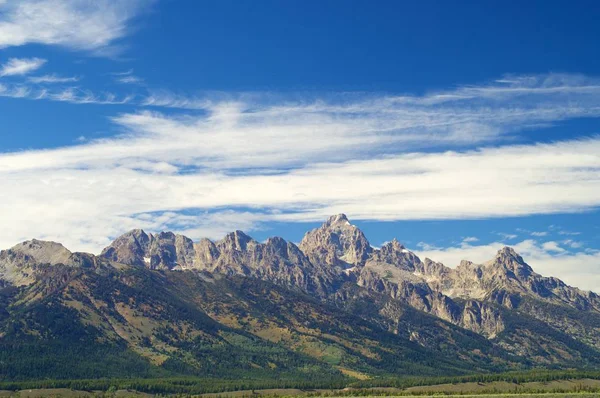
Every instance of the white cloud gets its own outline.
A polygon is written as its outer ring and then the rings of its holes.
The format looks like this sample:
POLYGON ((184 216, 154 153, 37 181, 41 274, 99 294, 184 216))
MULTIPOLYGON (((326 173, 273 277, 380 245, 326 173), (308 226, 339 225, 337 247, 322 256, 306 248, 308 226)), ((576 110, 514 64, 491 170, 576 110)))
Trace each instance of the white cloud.
POLYGON ((576 236, 581 234, 580 232, 576 232, 560 230, 558 233, 560 235, 572 236, 576 236))
POLYGON ((517 238, 519 236, 515 234, 503 233, 497 233, 502 239, 506 241, 507 240, 512 240, 517 238))
POLYGON ((584 244, 582 242, 576 241, 569 239, 562 241, 563 244, 573 249, 578 249, 583 248, 584 244))
POLYGON ((128 75, 130 76, 126 76, 120 77, 115 79, 116 82, 124 84, 139 84, 143 83, 144 80, 142 78, 132 75, 128 75))
MULTIPOLYGON (((15 238, 52 233, 64 228, 71 237, 69 242, 77 249, 78 229, 92 225, 102 237, 134 225, 133 214, 229 207, 264 209, 276 208, 287 212, 261 216, 263 220, 300 221, 315 221, 343 211, 358 219, 382 220, 417 219, 477 218, 584 210, 600 204, 598 170, 600 166, 600 140, 570 141, 544 145, 511 146, 474 151, 421 154, 417 153, 338 163, 316 164, 276 174, 227 174, 210 167, 211 159, 203 152, 213 151, 213 156, 220 155, 214 143, 203 149, 203 140, 192 141, 183 130, 181 140, 165 140, 158 136, 133 134, 119 139, 94 141, 69 148, 0 155, 0 173, 4 186, 0 199, 4 205, 0 211, 0 217, 15 228, 0 234, 0 242, 13 243, 15 238), (186 167, 194 167, 183 174, 176 173, 186 167), (205 158, 206 167, 197 169, 205 158)), ((220 148, 227 155, 230 148, 220 148)))
MULTIPOLYGON (((596 251, 588 253, 582 252, 573 253, 567 252, 556 253, 554 245, 541 244, 534 240, 524 240, 512 246, 536 272, 546 276, 558 276, 568 284, 587 290, 600 292, 600 252, 596 251)), ((456 247, 417 250, 416 253, 422 258, 429 258, 440 261, 449 266, 454 267, 459 264, 461 260, 466 259, 480 264, 492 259, 498 250, 506 245, 501 242, 493 242, 488 244, 475 246, 463 245, 456 247)))
POLYGON ((111 73, 112 76, 114 76, 114 81, 118 83, 125 84, 142 84, 145 80, 133 74, 133 69, 129 70, 124 72, 119 72, 111 73))
POLYGON ((152 1, 138 0, 68 0, 10 0, 0 4, 0 48, 15 46, 20 46, 32 43, 48 45, 56 45, 76 50, 105 51, 117 40, 123 37, 129 32, 128 23, 152 1))
POLYGON ((463 242, 468 243, 476 242, 480 240, 479 239, 475 237, 465 237, 463 240, 463 242))
MULTIPOLYGON (((120 117, 123 124, 131 123, 137 130, 154 130, 164 136, 183 129, 196 138, 218 136, 216 145, 222 146, 225 139, 240 144, 237 149, 250 155, 237 158, 244 168, 249 161, 263 160, 268 164, 277 156, 282 161, 272 164, 314 161, 327 156, 333 162, 358 156, 368 150, 384 154, 393 154, 427 148, 448 148, 496 142, 511 142, 521 130, 543 127, 562 120, 581 117, 600 117, 600 83, 595 79, 578 76, 549 74, 519 79, 513 76, 510 85, 503 83, 461 88, 449 92, 433 93, 422 96, 391 96, 372 94, 342 94, 293 100, 271 93, 220 94, 213 93, 197 97, 182 96, 163 91, 147 90, 146 95, 137 90, 135 95, 98 94, 79 87, 42 87, 19 84, 5 85, 0 96, 81 103, 110 104, 126 103, 146 107, 166 107, 199 110, 208 113, 211 117, 191 116, 178 119, 157 114, 144 113, 120 117), (258 137, 245 152, 246 141, 237 139, 239 135, 258 137), (282 151, 286 146, 300 148, 300 153, 282 151), (267 148, 259 153, 252 152, 259 146, 267 148), (313 153, 313 159, 306 159, 307 153, 313 153)), ((123 79, 129 83, 141 83, 141 79, 133 75, 133 69, 124 72, 112 73, 114 79, 123 79)))
MULTIPOLYGON (((0 204, 0 219, 12 228, 0 230, 0 248, 31 237, 59 240, 72 249, 98 252, 112 237, 137 226, 151 230, 172 229, 189 234, 194 239, 207 235, 213 237, 235 228, 253 229, 268 221, 320 221, 329 215, 343 212, 358 220, 449 219, 499 217, 584 211, 600 206, 600 136, 545 144, 515 145, 509 140, 523 128, 581 116, 600 117, 600 90, 589 81, 566 84, 563 78, 558 84, 543 83, 461 89, 454 92, 416 97, 358 96, 290 101, 275 97, 246 95, 217 99, 197 99, 155 94, 150 98, 102 96, 74 87, 34 89, 28 86, 0 86, 0 95, 83 103, 122 103, 197 108, 203 111, 174 116, 149 111, 117 115, 113 120, 122 130, 120 136, 99 140, 85 140, 71 147, 0 154, 0 204), (480 148, 465 150, 463 146, 480 148)), ((488 253, 490 246, 471 246, 472 240, 462 242, 459 252, 488 253)), ((421 244, 422 251, 438 251, 447 257, 451 251, 421 244)), ((530 248, 548 253, 553 247, 530 243, 530 248)), ((505 239, 518 237, 509 233, 505 239)))
POLYGON ((440 249, 440 248, 432 244, 431 244, 424 242, 420 242, 415 245, 424 251, 429 251, 436 250, 440 249))
POLYGON ((547 252, 556 252, 560 253, 565 251, 565 249, 561 248, 558 243, 559 242, 551 241, 547 241, 549 242, 545 242, 542 244, 542 248, 547 252))
POLYGON ((25 75, 35 71, 40 68, 46 63, 46 59, 34 58, 10 58, 8 61, 0 66, 0 77, 8 76, 12 76, 25 75))
POLYGON ((530 235, 537 237, 543 237, 548 235, 548 233, 544 231, 535 231, 530 233, 532 234, 530 235))
POLYGON ((79 87, 58 85, 60 86, 54 89, 45 87, 40 89, 37 84, 33 86, 22 84, 0 84, 0 97, 36 100, 47 100, 77 104, 117 105, 129 104, 133 102, 136 96, 132 95, 118 96, 111 93, 104 93, 98 94, 88 90, 83 89, 79 87))
POLYGON ((64 77, 53 74, 49 75, 45 75, 41 76, 29 77, 28 79, 31 83, 40 84, 48 84, 69 83, 76 82, 80 80, 80 78, 75 76, 71 77, 64 77))

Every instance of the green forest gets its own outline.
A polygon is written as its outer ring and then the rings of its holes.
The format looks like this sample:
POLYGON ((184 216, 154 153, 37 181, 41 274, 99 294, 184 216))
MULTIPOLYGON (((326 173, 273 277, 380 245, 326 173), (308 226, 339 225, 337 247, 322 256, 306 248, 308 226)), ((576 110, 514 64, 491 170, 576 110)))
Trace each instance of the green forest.
MULTIPOLYGON (((332 391, 331 395, 350 395, 354 396, 369 395, 390 395, 384 390, 374 390, 375 387, 391 387, 402 389, 417 386, 427 386, 440 384, 483 383, 502 381, 519 384, 530 382, 549 382, 559 380, 600 379, 600 371, 563 371, 534 370, 523 372, 512 372, 497 374, 480 374, 452 377, 421 377, 376 378, 359 382, 349 378, 314 378, 302 376, 285 380, 259 380, 251 378, 222 379, 189 377, 159 378, 113 378, 70 380, 46 380, 15 382, 0 382, 0 390, 50 389, 63 388, 86 391, 130 390, 156 394, 196 394, 268 389, 297 389, 306 390, 310 395, 310 390, 319 389, 335 390, 349 388, 345 391, 332 391)), ((396 390, 393 395, 399 395, 396 390)), ((590 389, 581 389, 582 392, 590 389)))

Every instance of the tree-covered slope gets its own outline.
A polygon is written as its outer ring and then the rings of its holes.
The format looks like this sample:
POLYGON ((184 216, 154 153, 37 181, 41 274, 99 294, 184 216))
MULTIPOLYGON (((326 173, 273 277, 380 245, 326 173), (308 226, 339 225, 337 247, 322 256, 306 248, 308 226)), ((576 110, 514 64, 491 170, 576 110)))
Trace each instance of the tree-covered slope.
POLYGON ((98 262, 92 267, 73 267, 61 265, 39 265, 33 283, 19 287, 9 286, 0 290, 3 311, 0 320, 0 376, 5 379, 122 377, 148 377, 190 375, 205 377, 306 380, 342 379, 348 375, 356 377, 382 375, 425 374, 429 375, 462 374, 474 369, 489 370, 483 358, 466 362, 456 360, 446 353, 425 348, 404 336, 392 333, 381 325, 306 295, 255 278, 229 277, 201 272, 170 272, 98 262))
POLYGON ((318 382, 405 376, 444 376, 537 368, 595 368, 600 366, 600 297, 568 286, 556 278, 539 276, 513 249, 504 248, 487 264, 475 264, 464 260, 456 269, 419 257, 394 240, 378 248, 371 247, 364 234, 343 215, 337 215, 307 234, 299 246, 276 237, 260 243, 238 230, 215 242, 205 239, 197 243, 174 233, 147 234, 137 229, 118 238, 98 256, 71 252, 58 243, 32 240, 0 252, 0 377, 7 379, 189 376, 215 378, 318 382))

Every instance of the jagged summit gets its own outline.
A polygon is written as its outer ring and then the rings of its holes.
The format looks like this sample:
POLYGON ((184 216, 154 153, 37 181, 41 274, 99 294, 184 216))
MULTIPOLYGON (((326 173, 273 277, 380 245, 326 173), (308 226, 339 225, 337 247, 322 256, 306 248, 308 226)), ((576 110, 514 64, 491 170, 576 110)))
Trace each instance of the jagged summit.
MULTIPOLYGON (((187 237, 169 232, 162 232, 155 234, 147 233, 142 229, 134 229, 117 238, 111 245, 103 250, 101 257, 126 264, 168 269, 193 267, 197 263, 204 264, 223 250, 246 251, 249 244, 254 245, 259 244, 253 238, 240 230, 229 233, 222 239, 214 242, 205 238, 196 243, 187 237)), ((319 227, 306 233, 299 246, 299 250, 309 258, 311 262, 338 266, 345 269, 363 265, 371 258, 378 261, 398 264, 412 269, 423 268, 422 261, 395 238, 385 243, 378 249, 373 249, 363 232, 349 220, 346 214, 341 213, 330 217, 319 227)), ((491 266, 501 266, 522 275, 534 272, 512 247, 504 247, 498 251, 497 256, 484 265, 491 266)), ((288 242, 279 237, 271 237, 265 242, 269 246, 287 247, 288 242)), ((465 259, 457 268, 461 269, 478 267, 473 263, 465 259)))
POLYGON ((413 272, 416 270, 421 261, 418 256, 409 250, 395 238, 391 241, 387 242, 380 247, 382 248, 373 251, 367 262, 367 266, 371 263, 386 264, 413 272))
POLYGON ((533 274, 533 270, 513 248, 506 246, 498 251, 494 259, 485 264, 489 267, 500 267, 513 273, 518 278, 527 278, 533 274))
POLYGON ((335 215, 328 218, 323 225, 324 226, 332 226, 336 224, 351 225, 351 224, 348 218, 345 214, 341 213, 336 215, 335 215))
MULTIPOLYGON (((466 260, 454 269, 428 259, 423 260, 395 239, 373 249, 361 230, 342 213, 328 218, 322 225, 306 233, 299 246, 280 237, 272 237, 261 243, 239 230, 229 233, 219 240, 202 239, 197 242, 172 232, 148 233, 140 229, 132 230, 115 239, 98 257, 70 252, 59 243, 31 240, 0 253, 0 287, 13 286, 32 292, 24 298, 34 300, 71 283, 61 302, 73 304, 74 309, 91 305, 82 315, 87 320, 99 320, 103 330, 115 330, 110 324, 118 319, 112 311, 102 318, 104 309, 120 312, 119 322, 126 321, 136 314, 144 314, 143 324, 164 320, 163 307, 168 304, 159 297, 144 302, 145 291, 156 291, 159 296, 172 288, 178 298, 168 303, 185 302, 185 313, 190 314, 200 306, 214 306, 213 319, 233 322, 227 326, 253 333, 263 326, 259 336, 273 336, 273 328, 284 331, 277 336, 287 336, 288 330, 300 325, 304 331, 290 340, 296 348, 317 319, 326 319, 333 311, 299 308, 303 318, 295 320, 278 319, 276 323, 255 322, 247 303, 276 300, 262 308, 275 317, 296 306, 298 297, 310 297, 312 302, 335 307, 335 312, 356 314, 401 338, 429 349, 448 347, 461 358, 477 358, 485 363, 505 359, 478 351, 486 344, 497 352, 518 357, 525 362, 534 357, 543 364, 596 362, 600 364, 600 300, 598 295, 570 287, 556 278, 547 278, 535 273, 514 248, 504 247, 488 262, 480 265, 466 260), (112 289, 115 279, 122 278, 122 285, 114 292, 117 302, 107 307, 105 292, 80 302, 73 302, 88 296, 90 288, 112 289), (220 288, 228 282, 234 286, 233 296, 221 295, 220 288), (247 302, 239 305, 231 301, 239 290, 247 302), (248 297, 247 287, 260 285, 260 290, 248 297), (130 296, 131 288, 143 290, 130 296), (87 274, 85 283, 78 279, 87 274), (281 289, 271 296, 272 289, 281 289)), ((138 348, 139 336, 164 328, 143 327, 128 343, 144 352, 151 348, 138 348)), ((117 329, 123 331, 136 328, 137 322, 117 329)), ((0 340, 2 335, 2 308, 0 308, 0 340)), ((188 330, 191 324, 187 323, 178 330, 188 330)), ((156 351, 162 356, 170 350, 156 351)), ((150 341, 163 341, 153 336, 150 341)))
POLYGON ((235 250, 239 250, 241 251, 246 250, 248 243, 255 240, 249 236, 242 231, 237 230, 230 233, 225 236, 222 240, 217 243, 217 246, 225 246, 228 248, 235 250))
POLYGON ((113 243, 103 250, 100 256, 108 260, 129 265, 140 266, 145 266, 154 269, 172 269, 179 265, 191 263, 193 255, 193 244, 192 240, 182 235, 177 235, 171 232, 163 232, 156 234, 149 234, 140 229, 135 229, 117 238, 113 243))
POLYGON ((146 232, 142 229, 133 229, 122 235, 142 236, 147 236, 146 232))
MULTIPOLYGON (((154 269, 179 270, 191 269, 264 278, 275 278, 304 286, 324 294, 332 291, 345 282, 350 281, 375 290, 384 290, 394 297, 403 296, 421 310, 434 311, 455 322, 459 322, 460 316, 454 313, 445 304, 433 305, 439 299, 434 295, 441 294, 453 299, 469 299, 484 300, 489 297, 510 308, 516 306, 515 294, 527 294, 546 299, 557 297, 563 301, 580 303, 587 298, 555 278, 545 278, 537 274, 512 247, 504 247, 488 262, 480 265, 464 259, 455 269, 428 259, 422 260, 394 238, 377 249, 372 248, 362 231, 342 213, 330 217, 319 227, 306 233, 299 246, 278 237, 271 237, 261 244, 239 229, 216 241, 203 239, 196 243, 187 237, 169 232, 151 234, 139 229, 130 231, 118 238, 102 252, 101 257, 110 261, 154 269)), ((498 332, 497 323, 487 329, 492 333, 498 332)))
POLYGON ((323 263, 344 268, 349 268, 359 265, 363 265, 373 250, 363 232, 357 227, 351 224, 346 215, 342 214, 338 214, 329 218, 322 226, 306 233, 300 244, 300 249, 314 262, 319 263, 323 263))
POLYGON ((409 251, 402 243, 397 240, 397 238, 394 238, 390 241, 386 242, 381 246, 381 250, 384 251, 398 251, 407 253, 409 251))
POLYGON ((504 246, 503 248, 499 249, 497 254, 500 255, 509 255, 515 257, 520 257, 516 251, 512 247, 508 246, 504 246))

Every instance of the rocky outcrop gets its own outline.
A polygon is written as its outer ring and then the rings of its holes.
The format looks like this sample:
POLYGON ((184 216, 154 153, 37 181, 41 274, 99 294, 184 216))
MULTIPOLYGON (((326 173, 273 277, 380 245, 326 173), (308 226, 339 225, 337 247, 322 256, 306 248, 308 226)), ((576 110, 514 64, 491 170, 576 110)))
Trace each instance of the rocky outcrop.
POLYGON ((487 335, 497 333, 502 327, 502 323, 491 325, 492 319, 499 319, 499 315, 491 316, 492 309, 485 306, 483 312, 473 306, 466 310, 443 291, 452 289, 456 286, 446 286, 452 279, 447 277, 453 272, 440 264, 427 260, 423 262, 395 239, 376 249, 372 248, 361 230, 352 224, 343 213, 328 219, 322 226, 307 233, 299 247, 278 237, 270 238, 264 243, 259 243, 241 231, 232 232, 219 241, 213 242, 205 238, 194 244, 188 238, 168 232, 152 235, 140 230, 134 230, 118 238, 100 255, 107 260, 130 265, 169 270, 198 270, 227 275, 240 275, 261 279, 327 299, 345 283, 353 283, 369 291, 384 294, 407 305, 450 322, 487 335))
POLYGON ((460 342, 477 336, 488 348, 521 356, 537 355, 540 363, 556 364, 568 361, 595 361, 596 355, 600 356, 600 299, 596 294, 571 287, 556 278, 540 276, 511 248, 502 248, 488 263, 478 264, 464 260, 454 269, 429 259, 422 260, 395 239, 377 248, 372 248, 363 233, 344 214, 330 217, 322 226, 307 233, 299 246, 276 236, 260 243, 241 231, 232 232, 219 241, 203 239, 195 243, 187 237, 169 232, 150 234, 140 230, 133 230, 118 238, 97 257, 89 254, 72 253, 56 242, 28 241, 0 253, 0 289, 10 285, 26 288, 45 280, 25 300, 34 300, 74 281, 84 270, 74 268, 92 268, 96 276, 119 274, 123 269, 141 267, 125 277, 127 281, 137 274, 162 276, 178 274, 180 282, 197 277, 212 283, 222 278, 263 283, 265 295, 276 285, 325 305, 333 304, 343 312, 351 313, 425 347, 444 350, 448 347, 461 355, 480 355, 473 351, 461 351, 460 342), (588 356, 585 350, 599 349, 588 356), (147 273, 146 268, 163 272, 147 273), (178 271, 192 271, 182 275, 178 271))
MULTIPOLYGON (((567 286, 561 280, 539 276, 512 248, 502 248, 493 259, 483 265, 464 260, 454 269, 429 259, 422 260, 395 239, 377 249, 373 248, 361 230, 350 222, 344 213, 331 217, 320 227, 306 233, 299 246, 276 236, 261 244, 241 231, 232 232, 219 241, 204 239, 195 244, 186 237, 167 232, 153 235, 140 230, 134 230, 118 238, 102 252, 102 257, 113 262, 164 270, 195 270, 227 275, 239 275, 260 279, 305 292, 319 298, 341 304, 339 289, 346 284, 357 286, 365 291, 389 297, 395 301, 490 338, 498 336, 508 327, 502 311, 520 309, 525 297, 555 304, 565 305, 573 309, 599 312, 600 300, 597 295, 567 286)), ((549 317, 536 307, 528 313, 535 318, 547 322, 549 317)), ((584 334, 592 341, 600 341, 600 336, 585 334, 582 327, 576 330, 579 336, 584 334)))
POLYGON ((213 242, 205 238, 194 244, 189 238, 168 232, 152 235, 140 230, 134 230, 118 238, 102 252, 101 257, 108 260, 128 265, 167 270, 201 270, 228 275, 241 275, 262 279, 322 296, 331 292, 339 281, 339 275, 331 268, 314 265, 296 245, 281 238, 276 237, 268 239, 264 244, 256 241, 241 231, 232 232, 219 241, 213 242))
POLYGON ((34 240, 36 239, 16 245, 11 249, 0 251, 0 279, 17 286, 31 284, 35 279, 35 273, 38 268, 43 265, 55 265, 62 264, 68 266, 79 266, 87 264, 85 255, 72 253, 61 244, 53 242, 34 240))
POLYGON ((176 235, 170 232, 162 232, 155 235, 146 233, 142 230, 137 229, 129 232, 116 239, 110 246, 104 249, 100 256, 108 260, 129 265, 144 266, 153 269, 171 270, 177 267, 183 268, 190 267, 194 262, 194 258, 195 252, 192 240, 182 235, 176 235))
POLYGON ((494 338, 505 329, 505 324, 498 310, 487 303, 474 300, 468 300, 465 304, 461 315, 459 325, 467 329, 486 336, 490 338, 494 338))
POLYGON ((191 268, 204 270, 229 275, 242 275, 262 279, 323 297, 332 292, 338 282, 338 275, 333 270, 313 264, 299 248, 294 244, 278 237, 270 238, 264 243, 260 243, 239 231, 227 235, 223 240, 213 243, 205 239, 196 246, 196 261, 191 268))
POLYGON ((300 244, 300 248, 314 264, 323 264, 348 269, 357 266, 362 266, 369 257, 373 250, 362 231, 352 224, 344 214, 341 214, 331 217, 320 227, 309 232, 305 235, 300 244))
POLYGON ((503 247, 493 259, 484 264, 477 264, 464 260, 454 270, 426 259, 425 264, 419 266, 419 273, 429 284, 434 289, 454 298, 471 299, 496 303, 511 310, 518 307, 520 301, 523 296, 530 296, 541 300, 568 305, 574 308, 584 310, 600 310, 599 297, 595 293, 582 291, 567 285, 558 279, 551 277, 544 277, 534 272, 532 268, 511 247, 503 247))

